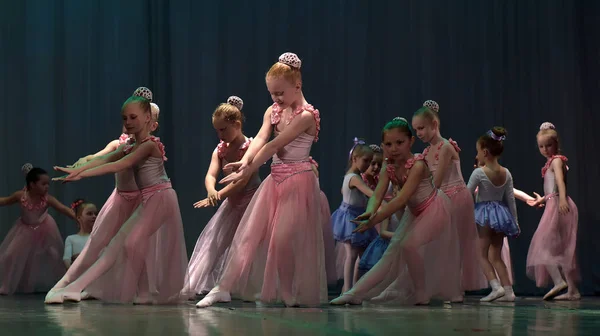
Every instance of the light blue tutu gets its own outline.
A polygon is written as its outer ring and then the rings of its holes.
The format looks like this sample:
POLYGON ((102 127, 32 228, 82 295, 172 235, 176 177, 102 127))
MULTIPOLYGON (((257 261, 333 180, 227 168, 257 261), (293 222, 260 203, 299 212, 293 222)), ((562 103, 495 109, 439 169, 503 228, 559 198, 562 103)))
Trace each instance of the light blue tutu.
POLYGON ((486 201, 484 202, 479 202, 475 204, 475 217, 476 223, 480 226, 488 226, 494 231, 503 233, 507 236, 512 237, 517 236, 519 232, 518 226, 508 207, 503 202, 495 201, 486 201))

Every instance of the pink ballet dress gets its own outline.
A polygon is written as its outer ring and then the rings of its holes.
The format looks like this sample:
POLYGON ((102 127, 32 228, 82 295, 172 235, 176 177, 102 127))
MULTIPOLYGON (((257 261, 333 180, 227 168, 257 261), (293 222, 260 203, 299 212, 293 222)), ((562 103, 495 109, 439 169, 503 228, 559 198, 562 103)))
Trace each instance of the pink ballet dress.
MULTIPOLYGON (((456 271, 460 266, 460 254, 457 233, 452 225, 451 210, 451 202, 443 192, 435 189, 430 175, 420 181, 416 191, 407 202, 407 210, 401 218, 399 226, 380 260, 357 283, 352 289, 336 300, 345 298, 355 303, 366 300, 379 304, 413 304, 427 301, 433 298, 448 300, 461 294, 460 275, 456 271), (418 281, 424 291, 417 297, 414 281, 418 281), (411 264, 418 267, 409 270, 411 264)), ((400 186, 406 182, 407 174, 400 181, 397 176, 395 166, 388 163, 386 170, 393 184, 400 186)), ((424 160, 424 155, 416 155, 405 164, 406 169, 410 169, 417 160, 424 160)))
MULTIPOLYGON (((263 181, 249 205, 239 225, 232 244, 225 270, 219 283, 197 306, 203 307, 206 301, 212 303, 212 297, 222 292, 228 292, 234 297, 249 301, 259 300, 265 303, 272 303, 282 301, 289 306, 316 306, 327 301, 327 289, 326 268, 323 237, 324 211, 318 181, 312 169, 309 155, 312 143, 318 139, 318 133, 314 136, 302 133, 274 155, 270 175, 263 181)), ((319 132, 320 126, 319 111, 307 104, 295 110, 292 114, 292 118, 304 111, 312 112, 319 132)), ((282 110, 275 103, 272 108, 271 122, 275 129, 273 134, 278 135, 277 126, 280 122, 282 110)), ((291 119, 283 122, 290 123, 291 119)))
POLYGON ((547 161, 542 170, 542 176, 544 180, 545 208, 539 224, 533 236, 529 249, 527 259, 527 273, 530 278, 535 280, 538 287, 546 287, 550 278, 546 266, 559 266, 564 275, 568 274, 575 279, 579 278, 576 256, 578 221, 578 210, 576 205, 568 195, 567 200, 570 211, 565 214, 559 214, 559 196, 555 178, 555 173, 551 165, 553 160, 562 160, 565 164, 565 179, 566 181, 567 157, 560 155, 555 155, 547 161))
MULTIPOLYGON (((94 263, 98 260, 103 250, 109 243, 118 231, 124 222, 128 219, 139 204, 141 200, 141 195, 134 179, 133 169, 129 168, 115 174, 115 189, 105 203, 99 212, 90 236, 83 250, 59 282, 54 287, 51 292, 64 287, 74 281, 94 263)), ((119 139, 119 145, 131 144, 134 141, 126 134, 122 134, 119 139)))
POLYGON ((48 214, 48 205, 45 197, 37 204, 33 204, 25 188, 20 201, 21 215, 8 233, 0 246, 0 294, 5 295, 16 293, 31 293, 48 291, 57 280, 64 274, 66 269, 62 259, 64 247, 63 240, 52 216, 48 214))
MULTIPOLYGON (((93 297, 108 302, 152 304, 172 303, 185 299, 179 294, 184 291, 187 265, 188 263, 183 233, 183 227, 176 193, 173 189, 164 168, 164 147, 157 137, 150 136, 142 142, 151 141, 156 142, 163 153, 163 158, 149 157, 133 167, 135 180, 141 192, 141 202, 130 217, 126 220, 95 263, 74 281, 67 286, 47 295, 46 303, 59 303, 65 300, 80 301, 83 289, 93 297)), ((129 154, 134 145, 127 145, 124 153, 129 154)))
MULTIPOLYGON (((254 173, 242 191, 226 198, 217 211, 205 227, 198 239, 188 267, 188 281, 192 292, 189 296, 206 293, 215 286, 222 272, 229 253, 230 246, 240 221, 254 194, 261 182, 259 175, 254 173)), ((217 154, 223 167, 227 164, 226 155, 230 150, 225 142, 221 141, 217 148, 217 154)), ((237 161, 242 158, 253 139, 247 138, 240 148, 236 149, 238 153, 237 161)))
MULTIPOLYGON (((487 282, 484 276, 478 260, 479 251, 478 248, 478 241, 477 226, 475 222, 473 197, 467 188, 461 172, 460 160, 453 160, 448 167, 440 188, 450 199, 452 203, 452 222, 458 232, 460 244, 461 260, 462 286, 463 290, 478 290, 487 287, 487 282)), ((446 140, 443 140, 435 149, 434 159, 427 163, 434 174, 438 167, 439 153, 446 140)), ((462 151, 456 142, 450 139, 448 141, 454 148, 458 152, 462 151)), ((431 144, 422 152, 426 158, 432 148, 431 144)))

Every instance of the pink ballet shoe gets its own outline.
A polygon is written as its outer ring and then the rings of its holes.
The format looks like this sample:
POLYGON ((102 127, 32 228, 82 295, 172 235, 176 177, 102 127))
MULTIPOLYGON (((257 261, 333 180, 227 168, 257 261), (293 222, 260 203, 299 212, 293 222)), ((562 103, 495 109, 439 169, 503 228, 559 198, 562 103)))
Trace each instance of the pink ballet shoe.
POLYGON ((45 304, 61 304, 64 302, 63 293, 64 291, 61 289, 51 289, 47 294, 44 301, 45 304))
POLYGON ((81 292, 63 292, 63 298, 65 301, 76 302, 80 302, 82 298, 81 292))
POLYGON ((221 302, 222 303, 226 303, 231 301, 231 297, 229 292, 223 291, 217 291, 213 292, 211 291, 210 293, 206 295, 203 299, 199 301, 196 305, 197 308, 205 308, 213 305, 213 304, 221 302))
POLYGON ((344 294, 343 294, 337 298, 333 299, 330 303, 332 305, 347 305, 345 304, 354 305, 360 305, 362 304, 362 300, 358 299, 355 295, 346 293, 344 294))
POLYGON ((550 300, 556 296, 562 291, 566 289, 567 289, 568 286, 566 282, 563 282, 563 283, 556 285, 543 297, 543 300, 550 300))
POLYGON ((579 293, 574 294, 566 293, 555 297, 554 300, 561 301, 577 301, 581 300, 581 294, 579 293))
POLYGON ((81 300, 91 300, 95 299, 91 294, 85 291, 84 290, 81 294, 81 300))

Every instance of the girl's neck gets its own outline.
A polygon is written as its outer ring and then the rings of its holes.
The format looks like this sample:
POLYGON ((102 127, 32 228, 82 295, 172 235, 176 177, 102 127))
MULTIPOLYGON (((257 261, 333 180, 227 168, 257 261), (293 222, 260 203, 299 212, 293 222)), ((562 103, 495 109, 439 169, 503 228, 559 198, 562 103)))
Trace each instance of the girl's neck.
POLYGON ((436 135, 434 135, 430 142, 431 145, 436 145, 443 141, 443 138, 439 132, 437 132, 436 135))
POLYGON ((394 162, 395 165, 400 166, 404 166, 408 160, 412 159, 414 156, 414 155, 411 151, 408 156, 401 158, 400 158, 394 162))
POLYGON ((146 138, 150 137, 150 133, 145 131, 140 131, 142 132, 137 133, 134 135, 135 141, 136 143, 140 143, 144 141, 146 138))
POLYGON ((360 175, 361 174, 359 169, 357 167, 353 166, 351 166, 349 170, 348 169, 347 174, 356 174, 360 175))
POLYGON ((229 143, 229 147, 232 148, 239 148, 246 140, 246 138, 242 132, 240 132, 234 139, 234 140, 229 143))
POLYGON ((90 235, 90 232, 84 231, 85 230, 80 230, 77 234, 81 236, 85 236, 90 235))
POLYGON ((43 197, 43 195, 40 195, 32 192, 28 189, 27 188, 27 193, 30 200, 35 201, 41 201, 41 200, 43 197))
POLYGON ((485 161, 485 166, 489 168, 487 169, 495 170, 501 168, 501 166, 498 162, 498 158, 496 156, 495 158, 487 159, 485 161))
POLYGON ((307 103, 303 95, 302 90, 299 95, 299 96, 300 97, 290 104, 290 107, 292 110, 293 111, 300 107, 304 106, 307 103))

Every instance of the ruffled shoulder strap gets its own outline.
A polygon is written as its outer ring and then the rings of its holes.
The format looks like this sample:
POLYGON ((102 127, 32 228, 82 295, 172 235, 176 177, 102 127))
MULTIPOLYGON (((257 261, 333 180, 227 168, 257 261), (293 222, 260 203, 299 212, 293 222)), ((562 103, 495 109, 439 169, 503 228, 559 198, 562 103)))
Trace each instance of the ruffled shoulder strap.
POLYGON ((47 206, 47 197, 46 195, 42 196, 41 200, 38 204, 33 204, 29 196, 29 192, 25 186, 22 191, 23 191, 22 198, 21 196, 20 202, 23 207, 29 210, 37 210, 48 207, 47 206))
MULTIPOLYGON (((306 105, 300 106, 293 111, 291 117, 286 121, 286 125, 290 123, 293 119, 296 116, 304 111, 311 112, 315 120, 316 126, 316 134, 313 142, 317 142, 320 130, 320 114, 319 110, 314 108, 311 104, 304 104, 306 105)), ((278 104, 274 103, 272 106, 271 117, 271 124, 274 125, 278 124, 281 120, 282 109, 278 104)))
POLYGON ((542 167, 541 173, 543 178, 550 167, 552 162, 557 158, 561 160, 565 163, 566 170, 568 171, 569 169, 568 165, 566 163, 568 162, 568 158, 566 156, 562 155, 555 155, 553 156, 547 160, 546 164, 542 167))
POLYGON ((119 145, 125 144, 126 143, 130 140, 130 136, 128 134, 124 133, 122 133, 119 138, 119 145))
POLYGON ((216 148, 217 150, 217 154, 219 159, 223 159, 224 158, 226 154, 227 144, 223 141, 221 140, 217 146, 216 148))
MULTIPOLYGON (((153 136, 149 136, 140 143, 140 144, 144 143, 148 141, 151 141, 157 144, 162 155, 162 157, 163 161, 167 161, 166 153, 164 144, 160 141, 160 138, 153 136)), ((129 154, 133 148, 133 145, 127 145, 125 148, 125 154, 129 154)))
POLYGON ((425 160, 425 156, 422 154, 416 154, 411 158, 407 160, 404 166, 406 170, 406 174, 402 177, 403 183, 407 181, 408 176, 408 172, 414 165, 417 161, 423 161, 427 166, 427 161, 425 160))
POLYGON ((458 143, 451 138, 449 138, 448 141, 454 148, 457 153, 461 152, 461 150, 459 146, 458 147, 458 143))

